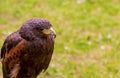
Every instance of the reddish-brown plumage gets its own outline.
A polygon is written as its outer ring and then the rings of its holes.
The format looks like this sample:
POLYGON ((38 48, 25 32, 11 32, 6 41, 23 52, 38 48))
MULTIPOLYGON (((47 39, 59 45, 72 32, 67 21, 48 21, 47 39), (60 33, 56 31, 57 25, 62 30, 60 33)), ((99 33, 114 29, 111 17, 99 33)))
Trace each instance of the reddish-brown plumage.
POLYGON ((24 24, 23 25, 19 30, 13 33, 7 37, 2 47, 1 51, 1 55, 3 71, 3 78, 36 78, 38 74, 42 71, 47 69, 49 65, 52 55, 54 47, 54 43, 55 33, 56 32, 52 31, 48 34, 43 33, 42 31, 45 29, 50 29, 52 25, 51 26, 50 22, 44 19, 36 18, 29 20, 24 24))

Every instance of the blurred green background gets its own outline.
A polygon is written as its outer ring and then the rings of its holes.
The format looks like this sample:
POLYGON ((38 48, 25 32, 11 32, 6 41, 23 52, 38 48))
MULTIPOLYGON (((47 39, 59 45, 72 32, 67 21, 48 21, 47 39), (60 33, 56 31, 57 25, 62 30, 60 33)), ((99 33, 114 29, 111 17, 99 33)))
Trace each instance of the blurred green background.
MULTIPOLYGON (((57 33, 57 37, 55 43, 55 48, 52 60, 48 69, 45 73, 39 74, 41 75, 37 78, 120 78, 120 0, 0 0, 0 47, 1 47, 7 35, 15 31, 20 28, 23 23, 27 20, 35 17, 44 18, 48 19, 52 24, 57 33)), ((2 74, 2 70, 0 70, 1 76, 2 74)))

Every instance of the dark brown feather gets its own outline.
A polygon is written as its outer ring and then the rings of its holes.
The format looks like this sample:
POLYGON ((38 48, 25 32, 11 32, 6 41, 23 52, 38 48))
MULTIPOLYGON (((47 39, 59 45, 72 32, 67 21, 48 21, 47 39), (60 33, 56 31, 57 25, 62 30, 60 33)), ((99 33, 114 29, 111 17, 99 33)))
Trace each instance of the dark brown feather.
POLYGON ((30 20, 26 22, 33 26, 27 27, 30 25, 23 25, 23 28, 22 28, 16 32, 8 36, 5 41, 1 50, 1 55, 3 71, 3 78, 36 78, 38 74, 44 70, 44 71, 48 68, 52 55, 54 47, 54 39, 52 34, 45 36, 46 35, 39 33, 32 29, 35 29, 30 27, 37 27, 33 25, 34 23, 40 26, 43 25, 43 28, 47 26, 47 28, 49 28, 48 24, 49 25, 48 21, 44 20, 42 20, 42 24, 41 24, 41 18, 40 20, 38 19, 36 20, 35 18, 35 22, 33 19, 31 23, 31 21, 32 20, 30 20), (47 22, 47 23, 45 26, 43 22, 47 22), (36 23, 40 23, 40 24, 38 24, 36 23), (28 27, 28 29, 25 28, 28 27), (28 32, 30 33, 25 33, 28 32), (33 35, 30 35, 31 34, 33 35))

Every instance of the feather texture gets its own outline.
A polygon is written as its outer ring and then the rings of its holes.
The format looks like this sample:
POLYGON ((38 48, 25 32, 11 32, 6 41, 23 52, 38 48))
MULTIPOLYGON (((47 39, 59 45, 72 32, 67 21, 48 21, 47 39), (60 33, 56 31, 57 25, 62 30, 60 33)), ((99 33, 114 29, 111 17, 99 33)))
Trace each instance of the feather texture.
POLYGON ((7 37, 1 49, 2 68, 3 70, 3 78, 36 78, 38 74, 44 70, 45 71, 48 67, 53 53, 54 45, 54 39, 53 34, 46 35, 41 32, 37 30, 36 31, 36 27, 43 28, 43 29, 50 28, 51 26, 51 24, 47 21, 43 19, 37 18, 29 20, 19 29, 19 30, 13 33, 7 37), (26 33, 27 32, 29 33, 26 33))

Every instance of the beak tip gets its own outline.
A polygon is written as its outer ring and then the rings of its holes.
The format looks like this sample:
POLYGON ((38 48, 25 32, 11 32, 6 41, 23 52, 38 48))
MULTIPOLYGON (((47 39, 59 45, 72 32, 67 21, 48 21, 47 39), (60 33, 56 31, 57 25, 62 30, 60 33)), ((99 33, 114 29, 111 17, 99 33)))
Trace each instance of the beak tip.
POLYGON ((56 33, 57 32, 53 31, 50 33, 52 34, 55 39, 56 37, 56 33))

